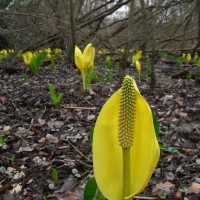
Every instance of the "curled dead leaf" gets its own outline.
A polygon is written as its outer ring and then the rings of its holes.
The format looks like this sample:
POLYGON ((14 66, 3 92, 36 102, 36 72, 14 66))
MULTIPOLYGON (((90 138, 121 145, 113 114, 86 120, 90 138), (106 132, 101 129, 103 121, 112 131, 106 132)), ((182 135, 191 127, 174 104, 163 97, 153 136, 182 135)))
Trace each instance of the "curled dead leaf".
POLYGON ((187 193, 188 194, 199 194, 200 192, 200 184, 198 183, 192 183, 192 185, 188 188, 187 193))

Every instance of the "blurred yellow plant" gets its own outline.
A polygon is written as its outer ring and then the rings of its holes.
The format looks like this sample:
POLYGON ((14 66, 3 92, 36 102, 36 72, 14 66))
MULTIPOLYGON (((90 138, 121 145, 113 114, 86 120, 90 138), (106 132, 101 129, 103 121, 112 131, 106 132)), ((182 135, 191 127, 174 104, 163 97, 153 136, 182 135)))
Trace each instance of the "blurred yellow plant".
POLYGON ((137 53, 132 56, 132 62, 135 63, 135 66, 138 72, 139 77, 139 81, 141 77, 141 66, 140 61, 139 61, 142 56, 142 50, 139 50, 137 53))
POLYGON ((3 49, 0 51, 0 55, 1 54, 5 56, 8 54, 7 50, 5 49, 3 49))
POLYGON ((62 53, 62 49, 58 48, 54 48, 56 49, 53 49, 54 54, 61 54, 62 53))
POLYGON ((195 52, 194 57, 195 62, 199 57, 198 56, 198 52, 195 52))
POLYGON ((25 52, 27 53, 22 54, 22 57, 24 62, 28 67, 30 71, 34 74, 36 74, 38 72, 40 64, 41 64, 43 60, 43 56, 40 54, 33 53, 30 51, 25 52))
POLYGON ((27 53, 22 54, 22 57, 25 64, 28 65, 32 62, 33 57, 33 53, 30 51, 25 52, 27 53))
POLYGON ((185 59, 186 58, 186 54, 184 53, 182 53, 182 58, 185 59))
POLYGON ((111 96, 104 105, 97 119, 94 130, 93 141, 93 162, 95 179, 100 190, 105 197, 109 200, 114 200, 133 199, 133 196, 143 191, 151 177, 152 174, 158 162, 160 154, 160 150, 154 128, 151 109, 140 93, 133 78, 129 76, 125 76, 122 87, 111 96))
POLYGON ((187 64, 191 59, 191 54, 189 53, 187 53, 186 58, 187 64))

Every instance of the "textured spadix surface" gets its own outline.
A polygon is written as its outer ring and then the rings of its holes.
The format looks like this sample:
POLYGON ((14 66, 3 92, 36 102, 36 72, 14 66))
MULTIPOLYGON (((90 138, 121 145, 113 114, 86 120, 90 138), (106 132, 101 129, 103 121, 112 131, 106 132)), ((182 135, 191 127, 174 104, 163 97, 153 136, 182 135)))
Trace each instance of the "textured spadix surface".
MULTIPOLYGON (((123 93, 122 87, 111 96, 104 105, 97 119, 95 126, 93 140, 93 161, 95 177, 99 188, 105 197, 110 200, 122 200, 123 186, 123 167, 122 148, 120 145, 118 132, 119 128, 122 128, 119 121, 120 109, 120 98, 123 93)), ((131 150, 130 167, 131 171, 130 195, 134 195, 142 191, 146 186, 157 164, 160 153, 159 146, 155 135, 151 110, 149 106, 140 93, 134 80, 132 78, 132 84, 134 91, 133 111, 132 113, 132 108, 128 108, 132 114, 134 124, 132 129, 133 133, 131 150)), ((131 116, 126 120, 132 120, 131 116)))

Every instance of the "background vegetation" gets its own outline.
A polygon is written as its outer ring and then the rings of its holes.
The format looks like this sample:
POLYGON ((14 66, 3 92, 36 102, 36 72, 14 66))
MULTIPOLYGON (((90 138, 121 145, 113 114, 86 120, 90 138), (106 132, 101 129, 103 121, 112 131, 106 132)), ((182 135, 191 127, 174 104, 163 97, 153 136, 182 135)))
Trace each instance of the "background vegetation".
POLYGON ((157 49, 173 50, 182 49, 192 49, 195 51, 200 45, 200 2, 197 0, 108 0, 61 0, 57 1, 51 0, 0 0, 0 49, 5 48, 13 48, 17 50, 37 49, 45 46, 65 48, 67 46, 70 51, 74 44, 83 45, 92 42, 97 49, 104 48, 114 51, 118 48, 124 48, 126 43, 129 43, 128 48, 143 49, 143 51, 151 49, 154 43, 157 49))

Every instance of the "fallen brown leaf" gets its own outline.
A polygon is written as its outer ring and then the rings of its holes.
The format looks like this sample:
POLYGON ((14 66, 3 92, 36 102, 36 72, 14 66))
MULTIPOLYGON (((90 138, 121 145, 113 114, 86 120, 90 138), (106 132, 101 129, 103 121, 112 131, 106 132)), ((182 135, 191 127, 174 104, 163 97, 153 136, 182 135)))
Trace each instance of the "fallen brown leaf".
POLYGON ((192 183, 192 185, 188 188, 187 193, 188 194, 199 194, 200 192, 200 184, 198 183, 192 183))

